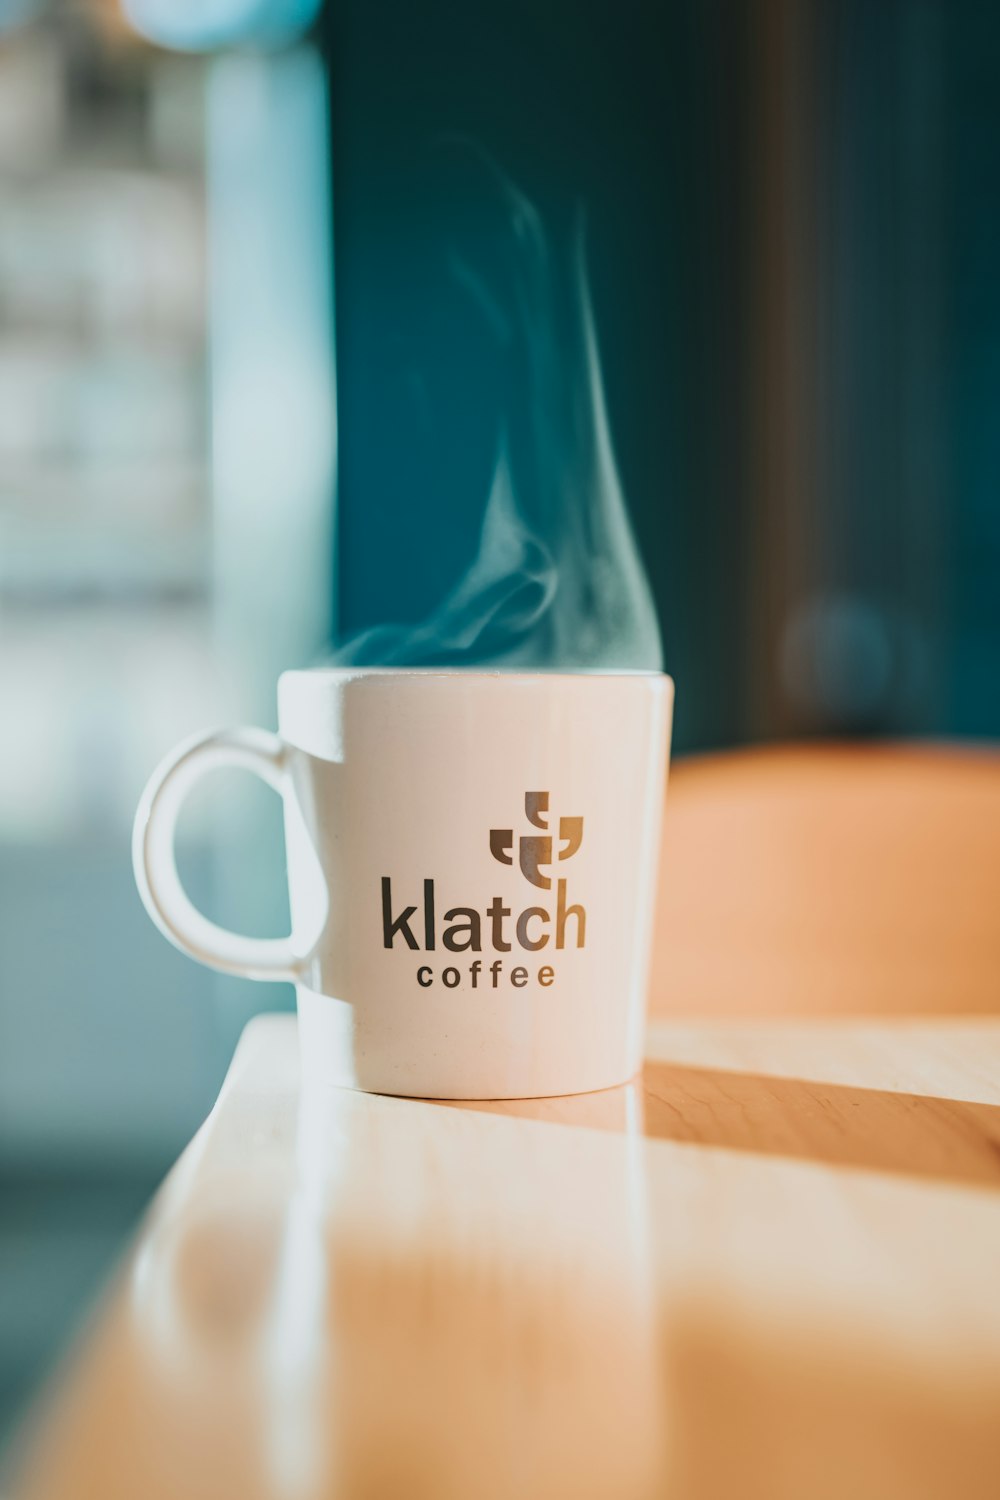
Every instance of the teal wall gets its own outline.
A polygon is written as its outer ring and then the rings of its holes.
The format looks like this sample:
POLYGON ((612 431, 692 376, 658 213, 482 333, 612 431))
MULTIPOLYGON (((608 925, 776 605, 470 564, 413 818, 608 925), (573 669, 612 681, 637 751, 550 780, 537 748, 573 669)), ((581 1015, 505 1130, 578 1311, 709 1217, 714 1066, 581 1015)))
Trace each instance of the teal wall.
POLYGON ((618 463, 659 606, 667 665, 678 681, 678 746, 692 750, 789 735, 1000 734, 995 662, 1000 652, 1000 467, 995 411, 1000 390, 1000 290, 996 273, 1000 21, 989 7, 910 0, 848 0, 836 6, 540 0, 519 5, 430 0, 418 7, 350 2, 328 7, 322 31, 331 70, 340 433, 340 630, 423 616, 458 577, 472 553, 490 476, 498 413, 525 396, 502 385, 489 336, 448 269, 452 249, 490 254, 491 216, 437 143, 466 136, 497 159, 560 234, 578 201, 586 206, 591 277, 618 463))

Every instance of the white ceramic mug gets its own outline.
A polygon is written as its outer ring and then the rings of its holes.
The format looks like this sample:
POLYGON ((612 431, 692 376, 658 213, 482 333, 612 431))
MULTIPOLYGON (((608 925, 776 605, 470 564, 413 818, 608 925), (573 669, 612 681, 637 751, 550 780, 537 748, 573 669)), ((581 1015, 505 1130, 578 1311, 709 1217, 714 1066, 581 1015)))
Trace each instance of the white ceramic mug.
POLYGON ((279 735, 252 728, 199 736, 181 745, 155 771, 139 803, 133 845, 136 880, 150 917, 177 947, 204 963, 231 974, 296 983, 305 1079, 403 1095, 454 1098, 526 1097, 594 1090, 623 1083, 641 1064, 648 968, 673 695, 672 680, 657 673, 566 675, 475 671, 324 669, 284 673, 279 682, 279 735), (177 813, 192 783, 219 765, 252 769, 283 795, 292 928, 289 939, 252 940, 214 925, 191 905, 178 878, 173 847, 177 813))

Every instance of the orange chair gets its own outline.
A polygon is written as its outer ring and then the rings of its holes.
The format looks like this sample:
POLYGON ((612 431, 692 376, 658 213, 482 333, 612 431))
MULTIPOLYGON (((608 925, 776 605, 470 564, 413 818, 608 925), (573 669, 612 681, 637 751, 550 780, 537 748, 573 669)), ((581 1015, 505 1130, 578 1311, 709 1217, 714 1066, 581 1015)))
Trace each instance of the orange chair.
POLYGON ((889 746, 847 747, 816 746, 763 749, 681 761, 670 772, 652 988, 653 1016, 695 1016, 1000 1012, 1000 755, 986 750, 889 746))

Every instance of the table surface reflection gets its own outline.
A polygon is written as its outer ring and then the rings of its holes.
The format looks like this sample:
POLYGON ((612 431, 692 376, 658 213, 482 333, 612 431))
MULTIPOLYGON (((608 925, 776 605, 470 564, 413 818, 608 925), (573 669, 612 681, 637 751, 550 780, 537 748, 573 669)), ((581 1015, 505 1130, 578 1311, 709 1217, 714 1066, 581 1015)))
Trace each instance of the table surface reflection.
POLYGON ((483 1497, 683 1497, 690 1500, 997 1496, 1000 1492, 1000 1020, 653 1026, 643 1078, 622 1089, 572 1098, 456 1105, 336 1092, 300 1100, 295 1019, 260 1017, 245 1032, 217 1107, 161 1189, 128 1262, 23 1437, 9 1494, 25 1500, 299 1497, 483 1497))

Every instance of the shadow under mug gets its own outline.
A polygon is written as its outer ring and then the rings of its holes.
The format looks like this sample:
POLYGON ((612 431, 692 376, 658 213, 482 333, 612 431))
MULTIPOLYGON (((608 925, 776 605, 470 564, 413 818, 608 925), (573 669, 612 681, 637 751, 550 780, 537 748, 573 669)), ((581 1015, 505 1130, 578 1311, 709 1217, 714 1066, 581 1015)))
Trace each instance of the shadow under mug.
POLYGON ((640 1067, 673 692, 672 680, 658 673, 580 674, 371 669, 319 669, 284 673, 278 685, 279 735, 248 727, 199 736, 180 745, 154 772, 137 808, 132 851, 138 890, 153 921, 178 948, 216 970, 252 978, 295 983, 305 1082, 424 1097, 499 1098, 581 1092, 619 1085, 640 1067), (251 939, 216 926, 190 903, 177 872, 173 843, 177 816, 192 783, 220 765, 252 770, 283 796, 292 932, 284 939, 251 939))

